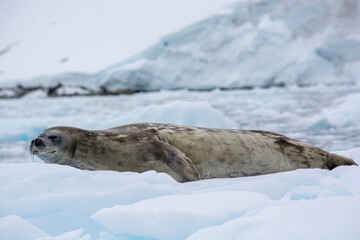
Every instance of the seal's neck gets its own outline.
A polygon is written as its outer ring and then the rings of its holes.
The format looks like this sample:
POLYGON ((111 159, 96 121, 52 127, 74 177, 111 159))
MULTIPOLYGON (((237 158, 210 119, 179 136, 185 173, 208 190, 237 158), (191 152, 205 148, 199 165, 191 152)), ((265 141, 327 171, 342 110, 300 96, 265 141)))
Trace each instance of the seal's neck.
POLYGON ((70 160, 74 158, 77 148, 78 141, 76 140, 75 140, 70 149, 71 155, 70 160))
POLYGON ((93 170, 98 169, 96 162, 89 160, 91 159, 95 159, 99 158, 97 149, 99 148, 99 144, 97 141, 96 137, 90 135, 90 136, 83 137, 75 140, 72 145, 69 152, 71 153, 70 158, 68 164, 69 165, 73 167, 80 168, 80 169, 93 170))

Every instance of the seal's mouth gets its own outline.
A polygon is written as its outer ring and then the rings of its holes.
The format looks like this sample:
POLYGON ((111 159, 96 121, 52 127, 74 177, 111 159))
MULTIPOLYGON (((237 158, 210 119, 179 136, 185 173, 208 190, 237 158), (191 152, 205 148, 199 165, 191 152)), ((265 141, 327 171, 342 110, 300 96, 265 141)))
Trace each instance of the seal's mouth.
POLYGON ((39 153, 39 151, 33 148, 36 148, 34 146, 34 142, 33 141, 35 140, 31 141, 30 147, 30 151, 32 155, 35 155, 39 153))
POLYGON ((33 143, 31 143, 30 147, 30 151, 32 155, 35 155, 39 153, 39 151, 35 149, 34 148, 33 143))
MULTIPOLYGON (((34 155, 38 154, 40 152, 37 150, 33 150, 32 153, 34 155)), ((56 152, 56 150, 52 150, 54 151, 44 152, 47 154, 52 154, 56 152)))

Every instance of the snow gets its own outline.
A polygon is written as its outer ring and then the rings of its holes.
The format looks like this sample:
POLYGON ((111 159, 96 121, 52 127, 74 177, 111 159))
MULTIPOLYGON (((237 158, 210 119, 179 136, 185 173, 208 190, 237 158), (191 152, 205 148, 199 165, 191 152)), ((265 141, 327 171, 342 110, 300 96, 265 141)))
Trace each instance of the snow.
POLYGON ((42 237, 48 236, 48 234, 43 231, 35 226, 24 219, 16 215, 8 215, 10 216, 2 217, 0 219, 0 237, 1 239, 24 240, 31 240, 36 239, 42 237), (21 229, 21 231, 18 230, 21 229))
POLYGON ((269 199, 261 194, 237 191, 222 191, 220 192, 214 192, 199 194, 173 195, 146 200, 129 205, 122 205, 111 208, 103 209, 94 214, 92 218, 98 221, 113 232, 118 233, 125 233, 163 239, 184 239, 192 233, 199 229, 220 224, 229 219, 239 216, 259 205, 267 204, 269 199), (139 230, 138 225, 144 226, 139 230), (159 232, 158 229, 164 229, 159 232))
POLYGON ((348 221, 342 222, 342 220, 355 219, 359 216, 360 210, 358 202, 360 198, 341 197, 331 198, 315 200, 302 200, 280 206, 271 206, 257 214, 230 221, 220 226, 211 227, 201 230, 188 238, 189 240, 194 239, 278 239, 289 239, 289 235, 293 239, 356 239, 359 233, 357 221, 348 221), (309 218, 302 218, 298 216, 312 216, 309 218), (340 211, 332 211, 333 208, 338 208, 340 211), (324 215, 328 217, 324 221, 324 215))
POLYGON ((81 237, 82 233, 83 233, 83 229, 80 229, 76 230, 69 232, 63 234, 55 237, 49 237, 39 238, 36 240, 91 240, 91 236, 88 234, 84 236, 81 237))
MULTIPOLYGON (((299 239, 309 238, 324 239, 334 238, 357 239, 359 228, 360 207, 358 203, 360 196, 360 170, 357 166, 337 168, 333 171, 310 169, 261 176, 229 179, 214 179, 182 184, 176 182, 168 175, 151 171, 140 174, 127 172, 123 173, 108 171, 83 171, 66 166, 61 166, 39 163, 9 163, 0 165, 1 192, 3 205, 1 209, 2 222, 14 226, 27 226, 28 234, 38 234, 44 232, 51 236, 63 235, 62 239, 91 239, 97 239, 100 235, 117 236, 113 239, 137 239, 141 238, 162 239, 217 239, 221 236, 231 239, 246 237, 250 239, 261 239, 265 238, 288 239, 289 235, 299 239), (69 234, 76 237, 66 238, 69 234)), ((12 232, 10 228, 4 228, 5 239, 11 239, 22 232, 12 232)), ((360 157, 360 148, 349 151, 360 157)))
POLYGON ((356 106, 357 109, 360 109, 360 96, 358 93, 345 98, 340 98, 335 102, 333 106, 323 109, 323 114, 321 114, 321 117, 317 117, 313 121, 308 127, 310 128, 317 129, 315 128, 322 129, 339 128, 343 128, 350 125, 355 125, 360 122, 360 110, 358 111, 352 108, 352 106, 356 106), (332 116, 341 116, 336 118, 332 116))

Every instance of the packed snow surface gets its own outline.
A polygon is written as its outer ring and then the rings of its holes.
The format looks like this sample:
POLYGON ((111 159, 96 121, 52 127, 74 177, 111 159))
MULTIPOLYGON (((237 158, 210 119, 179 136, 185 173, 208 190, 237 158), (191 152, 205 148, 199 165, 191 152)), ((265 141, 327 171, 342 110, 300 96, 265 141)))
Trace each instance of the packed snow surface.
MULTIPOLYGON (((70 167, 39 163, 4 163, 0 165, 1 194, 2 198, 1 203, 0 236, 1 240, 54 239, 223 239, 289 239, 289 235, 293 239, 358 239, 360 232, 359 224, 360 214, 360 168, 356 166, 338 167, 332 171, 316 169, 309 169, 261 176, 230 179, 214 179, 182 184, 178 183, 166 174, 151 171, 140 174, 127 172, 123 173, 108 171, 84 171, 70 167)), ((353 157, 360 164, 360 148, 342 153, 353 157)))

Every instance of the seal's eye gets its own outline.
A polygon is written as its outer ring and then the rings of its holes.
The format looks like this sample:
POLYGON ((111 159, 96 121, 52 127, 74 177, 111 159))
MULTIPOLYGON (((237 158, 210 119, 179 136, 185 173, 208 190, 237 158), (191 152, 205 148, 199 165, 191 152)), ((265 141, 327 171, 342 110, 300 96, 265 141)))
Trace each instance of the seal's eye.
POLYGON ((57 137, 58 136, 52 135, 47 137, 51 140, 57 140, 59 138, 57 137))

